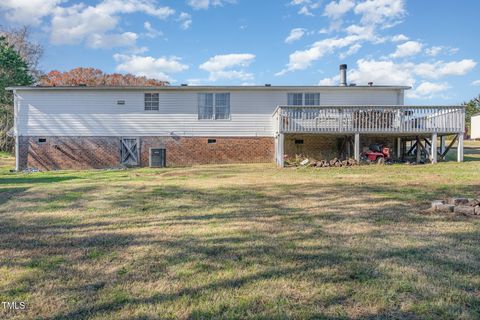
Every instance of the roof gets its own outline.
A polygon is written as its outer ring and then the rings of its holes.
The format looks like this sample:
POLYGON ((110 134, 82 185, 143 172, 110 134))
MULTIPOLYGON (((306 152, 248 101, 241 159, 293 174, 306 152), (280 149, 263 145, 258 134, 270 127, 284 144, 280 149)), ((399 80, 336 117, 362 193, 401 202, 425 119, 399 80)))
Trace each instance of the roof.
POLYGON ((204 90, 208 91, 215 90, 242 91, 253 90, 253 91, 260 90, 299 90, 312 89, 355 90, 361 89, 376 90, 382 89, 403 90, 412 89, 408 86, 384 86, 380 85, 368 86, 313 86, 309 85, 303 86, 228 86, 195 86, 192 85, 188 86, 152 86, 148 87, 120 86, 113 87, 109 86, 99 86, 95 87, 89 86, 54 86, 56 87, 49 86, 13 86, 5 88, 8 90, 131 90, 154 91, 199 91, 204 90))

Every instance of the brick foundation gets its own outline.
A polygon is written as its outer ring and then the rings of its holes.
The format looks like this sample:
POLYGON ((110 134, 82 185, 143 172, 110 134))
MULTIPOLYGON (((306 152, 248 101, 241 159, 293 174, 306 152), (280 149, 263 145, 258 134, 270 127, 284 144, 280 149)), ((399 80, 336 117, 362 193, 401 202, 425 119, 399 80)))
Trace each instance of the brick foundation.
MULTIPOLYGON (((274 137, 268 137, 175 137, 139 137, 140 143, 140 166, 149 166, 149 148, 165 148, 167 156, 167 166, 184 166, 200 164, 253 163, 272 162, 274 158, 274 137), (215 144, 207 144, 208 138, 217 140, 215 144)), ((19 161, 20 169, 35 168, 42 170, 67 169, 82 169, 120 167, 120 137, 23 137, 19 139, 19 161), (39 142, 39 138, 46 138, 46 142, 39 142)))
POLYGON ((340 138, 335 136, 319 135, 293 134, 287 134, 285 137, 285 144, 284 151, 287 156, 291 157, 302 154, 302 155, 316 159, 331 159, 335 157, 338 157, 339 143, 340 138), (303 144, 295 144, 295 140, 303 140, 303 144))

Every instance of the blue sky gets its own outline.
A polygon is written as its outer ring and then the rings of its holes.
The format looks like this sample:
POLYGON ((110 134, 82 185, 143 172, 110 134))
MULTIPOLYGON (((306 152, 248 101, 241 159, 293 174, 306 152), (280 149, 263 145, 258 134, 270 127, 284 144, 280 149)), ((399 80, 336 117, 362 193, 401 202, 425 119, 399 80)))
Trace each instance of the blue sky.
POLYGON ((407 102, 421 104, 443 104, 460 103, 480 94, 480 45, 476 20, 480 11, 480 1, 348 0, 147 0, 109 0, 87 1, 43 0, 3 0, 0 4, 0 24, 7 26, 31 25, 34 39, 44 46, 45 52, 40 65, 43 70, 67 70, 78 66, 99 68, 107 72, 131 73, 168 80, 177 85, 181 83, 212 85, 235 84, 242 85, 270 83, 274 85, 332 85, 338 83, 338 65, 345 62, 349 67, 348 81, 363 85, 372 80, 376 84, 393 84, 414 86, 407 95, 407 102))

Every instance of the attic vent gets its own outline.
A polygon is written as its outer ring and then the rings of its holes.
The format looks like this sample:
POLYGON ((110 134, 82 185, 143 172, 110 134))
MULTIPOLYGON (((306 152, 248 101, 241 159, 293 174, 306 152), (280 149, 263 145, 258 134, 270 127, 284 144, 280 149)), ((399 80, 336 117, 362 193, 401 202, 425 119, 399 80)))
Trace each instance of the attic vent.
POLYGON ((189 85, 187 84, 181 84, 182 87, 187 87, 189 85))
POLYGON ((117 105, 125 105, 125 100, 117 100, 117 105))
POLYGON ((266 87, 271 87, 271 84, 265 84, 266 87))

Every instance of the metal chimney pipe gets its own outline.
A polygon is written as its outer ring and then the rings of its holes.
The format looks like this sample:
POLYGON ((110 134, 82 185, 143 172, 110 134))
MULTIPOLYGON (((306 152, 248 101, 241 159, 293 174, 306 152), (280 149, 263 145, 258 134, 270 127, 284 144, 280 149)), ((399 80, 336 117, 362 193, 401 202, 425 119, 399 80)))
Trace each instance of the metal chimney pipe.
POLYGON ((346 64, 342 64, 338 67, 340 68, 340 86, 347 86, 347 66, 346 64))

